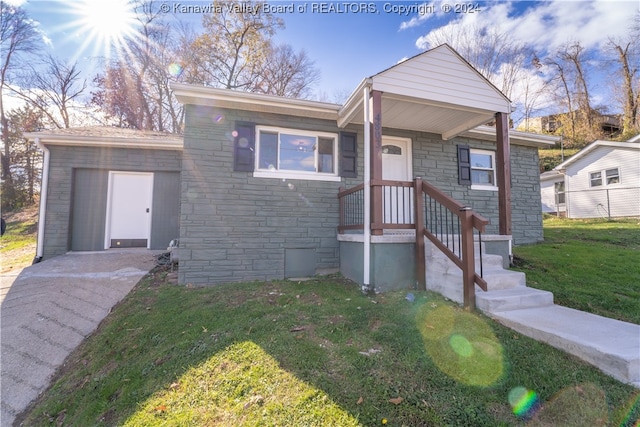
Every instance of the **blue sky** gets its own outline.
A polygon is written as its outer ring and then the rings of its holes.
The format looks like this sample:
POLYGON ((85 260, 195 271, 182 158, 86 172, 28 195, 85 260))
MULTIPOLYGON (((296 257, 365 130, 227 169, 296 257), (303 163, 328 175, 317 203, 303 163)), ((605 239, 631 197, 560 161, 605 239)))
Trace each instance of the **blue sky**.
MULTIPOLYGON (((497 1, 457 2, 449 0, 431 1, 297 1, 269 1, 272 5, 285 7, 293 4, 294 12, 286 11, 277 15, 284 20, 286 28, 276 34, 276 41, 288 43, 298 50, 304 48, 321 72, 321 81, 316 90, 319 98, 330 101, 352 91, 362 79, 393 65, 402 59, 418 54, 430 46, 424 40, 429 33, 445 26, 452 27, 474 25, 497 27, 511 34, 514 39, 541 48, 551 49, 569 41, 580 41, 587 49, 602 46, 611 38, 627 36, 631 17, 640 10, 640 0, 558 0, 542 2, 526 1, 497 1), (398 6, 419 7, 428 13, 406 13, 398 6), (456 6, 472 4, 472 9, 456 13, 456 6), (301 12, 304 4, 307 12, 301 12)), ((40 23, 39 27, 47 41, 50 54, 64 58, 78 57, 82 68, 89 74, 96 61, 88 58, 100 53, 91 37, 96 27, 114 28, 128 18, 114 12, 117 6, 108 6, 127 0, 9 0, 23 5, 33 19, 40 23), (101 9, 99 15, 104 17, 96 23, 82 18, 91 7, 101 9)), ((193 1, 157 0, 156 7, 164 5, 171 11, 177 10, 175 5, 208 5, 211 1, 193 1)), ((199 26, 201 13, 174 13, 172 18, 199 26)), ((599 78, 593 93, 606 90, 604 80, 599 78)), ((607 70, 599 67, 598 72, 606 76, 607 70)))

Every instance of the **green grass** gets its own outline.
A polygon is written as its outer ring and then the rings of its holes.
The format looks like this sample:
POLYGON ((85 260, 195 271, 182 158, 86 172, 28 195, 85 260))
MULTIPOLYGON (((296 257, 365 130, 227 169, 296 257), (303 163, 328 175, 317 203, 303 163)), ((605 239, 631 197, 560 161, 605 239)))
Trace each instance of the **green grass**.
POLYGON ((245 283, 202 288, 172 285, 160 269, 147 276, 69 358, 55 382, 22 419, 24 425, 231 426, 429 426, 598 425, 633 426, 640 413, 639 391, 620 383, 569 355, 513 332, 483 316, 468 313, 433 293, 413 291, 416 300, 409 302, 406 291, 364 296, 355 284, 337 276, 298 282, 245 283), (535 397, 533 409, 527 414, 524 396, 535 397), (521 417, 513 409, 524 407, 521 417))
POLYGON ((22 212, 12 213, 7 215, 6 232, 0 239, 0 257, 1 261, 0 272, 4 273, 30 265, 35 255, 36 244, 37 218, 37 210, 33 207, 22 212))
POLYGON ((631 219, 608 221, 599 219, 591 220, 578 220, 550 217, 544 219, 544 243, 514 248, 517 269, 526 273, 528 286, 551 291, 557 304, 634 323, 640 324, 640 219, 631 219))

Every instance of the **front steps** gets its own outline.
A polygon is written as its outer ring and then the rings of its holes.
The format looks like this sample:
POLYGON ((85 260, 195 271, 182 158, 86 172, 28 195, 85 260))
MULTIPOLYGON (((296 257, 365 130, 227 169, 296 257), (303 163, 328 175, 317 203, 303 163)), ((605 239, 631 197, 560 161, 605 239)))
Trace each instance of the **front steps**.
MULTIPOLYGON (((553 293, 527 287, 524 273, 503 269, 501 256, 485 254, 483 249, 483 278, 488 282, 488 291, 484 292, 476 285, 476 307, 488 316, 508 327, 527 336, 550 345, 582 359, 620 381, 640 388, 640 325, 632 324, 556 305, 553 302, 553 293)), ((433 245, 429 240, 425 238, 426 270, 426 278, 427 288, 461 304, 463 300, 462 271, 433 245)), ((477 273, 479 274, 479 248, 477 242, 475 248, 477 273)))
MULTIPOLYGON (((483 249, 482 260, 482 276, 487 283, 488 292, 485 292, 476 285, 476 306, 485 313, 494 310, 511 310, 541 306, 553 305, 553 293, 526 287, 526 278, 525 273, 503 269, 503 258, 498 255, 486 254, 483 249)), ((425 239, 426 271, 426 289, 437 292, 450 299, 459 303, 463 303, 462 271, 434 245, 427 239, 425 239)), ((481 275, 479 252, 479 246, 476 241, 475 248, 477 274, 481 275)))

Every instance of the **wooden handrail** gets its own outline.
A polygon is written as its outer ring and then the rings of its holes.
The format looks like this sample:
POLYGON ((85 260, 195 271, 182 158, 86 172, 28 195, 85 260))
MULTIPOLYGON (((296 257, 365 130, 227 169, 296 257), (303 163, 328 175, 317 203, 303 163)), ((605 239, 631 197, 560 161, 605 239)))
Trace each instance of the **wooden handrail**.
MULTIPOLYGON (((475 272, 473 229, 484 232, 490 221, 418 177, 412 182, 389 180, 372 180, 370 184, 372 193, 382 191, 382 187, 389 187, 414 188, 413 202, 415 222, 405 224, 383 224, 383 217, 376 220, 372 217, 371 231, 381 232, 382 228, 391 229, 416 229, 416 274, 419 281, 424 284, 425 273, 424 238, 426 237, 456 265, 463 270, 464 306, 472 311, 475 307, 475 283, 486 292, 487 288, 487 282, 475 272), (425 227, 425 217, 423 201, 423 193, 444 207, 452 214, 459 218, 460 224, 459 232, 461 240, 460 255, 456 254, 442 241, 425 227)), ((364 183, 348 189, 341 188, 338 194, 340 215, 339 233, 349 230, 364 229, 364 224, 346 224, 345 215, 345 196, 364 190, 364 183)), ((378 208, 378 216, 382 211, 382 198, 377 202, 372 196, 372 215, 374 210, 378 208)))

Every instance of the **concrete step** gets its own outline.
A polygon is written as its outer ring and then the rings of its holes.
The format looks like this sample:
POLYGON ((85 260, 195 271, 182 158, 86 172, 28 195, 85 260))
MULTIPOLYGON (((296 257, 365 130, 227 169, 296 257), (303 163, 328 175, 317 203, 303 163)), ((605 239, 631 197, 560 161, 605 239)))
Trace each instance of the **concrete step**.
POLYGON ((487 314, 504 311, 538 307, 543 307, 553 305, 553 293, 524 286, 515 287, 515 288, 476 292, 476 307, 487 314))
POLYGON ((621 381, 640 388, 640 325, 628 323, 556 305, 542 307, 505 311, 495 311, 490 313, 491 317, 513 330, 574 355, 597 367, 605 373, 621 381))

